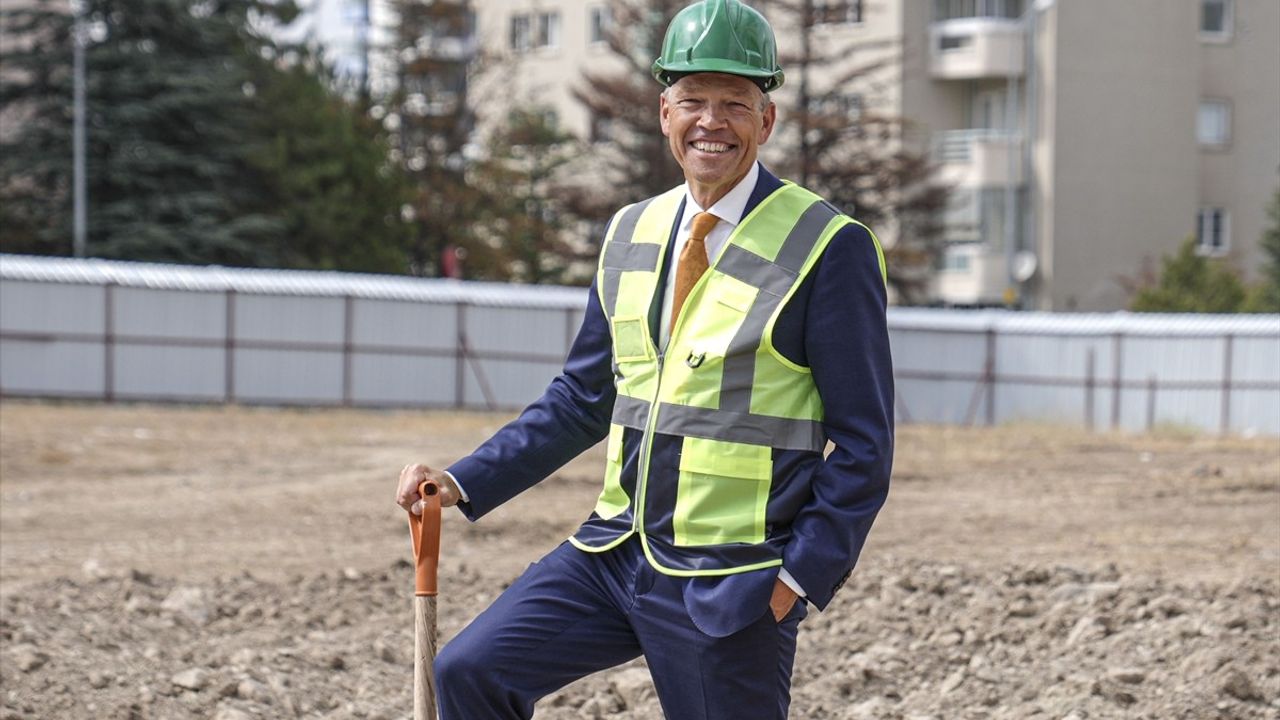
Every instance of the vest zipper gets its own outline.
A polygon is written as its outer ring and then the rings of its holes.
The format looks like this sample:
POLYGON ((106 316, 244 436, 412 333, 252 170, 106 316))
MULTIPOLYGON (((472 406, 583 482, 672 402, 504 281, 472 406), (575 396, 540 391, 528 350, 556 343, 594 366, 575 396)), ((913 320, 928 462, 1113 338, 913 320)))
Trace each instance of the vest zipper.
POLYGON ((636 505, 633 521, 633 531, 638 532, 643 536, 643 520, 644 498, 649 472, 649 458, 656 423, 658 403, 665 355, 665 350, 657 354, 657 370, 655 384, 655 391, 646 418, 645 429, 640 450, 636 497, 635 501, 636 505))
MULTIPOLYGON (((713 261, 707 271, 696 281, 679 313, 671 326, 666 345, 659 349, 654 345, 657 352, 655 390, 646 419, 646 425, 640 451, 636 498, 636 510, 634 514, 633 529, 641 535, 642 544, 645 540, 643 526, 644 497, 649 473, 649 458, 656 425, 657 414, 662 382, 666 349, 670 348, 689 310, 689 299, 693 298, 701 286, 706 283, 712 267, 717 263, 713 261)), ((659 267, 663 261, 660 255, 659 267)))

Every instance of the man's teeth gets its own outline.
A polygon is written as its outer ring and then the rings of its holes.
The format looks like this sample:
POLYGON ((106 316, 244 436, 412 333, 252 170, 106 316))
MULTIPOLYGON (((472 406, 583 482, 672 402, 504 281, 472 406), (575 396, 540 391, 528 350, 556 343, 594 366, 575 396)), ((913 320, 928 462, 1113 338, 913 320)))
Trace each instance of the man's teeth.
POLYGON ((702 141, 696 141, 692 144, 696 149, 704 152, 717 153, 727 152, 730 148, 729 144, 723 143, 710 142, 702 141))

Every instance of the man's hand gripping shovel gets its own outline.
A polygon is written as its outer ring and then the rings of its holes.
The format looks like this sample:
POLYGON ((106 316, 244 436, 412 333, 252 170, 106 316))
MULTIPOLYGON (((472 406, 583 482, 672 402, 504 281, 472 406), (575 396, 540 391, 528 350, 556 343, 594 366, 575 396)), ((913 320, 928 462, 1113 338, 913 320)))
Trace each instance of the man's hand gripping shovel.
POLYGON ((440 545, 441 507, 441 488, 435 481, 425 480, 418 487, 421 503, 421 515, 408 513, 416 569, 414 606, 415 624, 414 687, 414 720, 436 720, 437 716, 435 683, 433 666, 437 648, 437 575, 440 545))

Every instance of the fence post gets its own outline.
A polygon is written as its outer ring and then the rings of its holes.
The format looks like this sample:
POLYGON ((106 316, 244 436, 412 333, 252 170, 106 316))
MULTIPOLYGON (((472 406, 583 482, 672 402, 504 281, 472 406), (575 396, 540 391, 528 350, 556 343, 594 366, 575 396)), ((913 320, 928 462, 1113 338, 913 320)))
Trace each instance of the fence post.
POLYGON ((990 327, 987 331, 986 344, 986 369, 987 393, 986 424, 990 427, 995 425, 996 377, 996 357, 995 353, 996 339, 996 331, 990 327))
POLYGON ((1151 432, 1154 428, 1156 409, 1157 379, 1155 375, 1151 375, 1148 382, 1147 413, 1147 419, 1146 426, 1147 432, 1151 432))
POLYGON ((227 403, 234 403, 236 399, 235 370, 235 289, 228 289, 225 294, 225 353, 224 357, 225 373, 225 397, 227 403))
POLYGON ((1123 364, 1123 334, 1118 332, 1113 335, 1113 360, 1112 383, 1113 394, 1112 399, 1111 426, 1112 431, 1118 430, 1120 426, 1123 384, 1122 380, 1123 364))
POLYGON ((353 345, 354 323, 354 298, 349 294, 344 296, 344 329, 343 346, 342 405, 350 407, 353 403, 353 345))
POLYGON ((1095 368, 1095 352, 1094 348, 1090 347, 1087 354, 1086 361, 1085 388, 1085 425, 1088 431, 1093 431, 1095 426, 1094 417, 1095 385, 1096 385, 1095 368))
POLYGON ((458 301, 455 305, 456 328, 455 349, 455 407, 459 409, 463 408, 465 403, 465 333, 464 326, 466 319, 465 304, 458 301))
POLYGON ((911 424, 913 421, 910 411, 900 391, 901 387, 894 388, 895 404, 898 410, 902 424, 911 424))
POLYGON ((1220 430, 1222 434, 1228 433, 1230 429, 1231 400, 1233 373, 1232 369, 1234 336, 1228 333, 1224 339, 1224 348, 1221 413, 1220 430))
POLYGON ((574 319, 574 309, 568 306, 565 310, 565 349, 566 357, 571 349, 575 338, 577 328, 574 319))
POLYGON ((109 402, 114 401, 114 384, 115 380, 114 359, 115 334, 114 329, 114 282, 109 282, 103 286, 104 292, 104 329, 103 334, 104 364, 104 401, 109 402))

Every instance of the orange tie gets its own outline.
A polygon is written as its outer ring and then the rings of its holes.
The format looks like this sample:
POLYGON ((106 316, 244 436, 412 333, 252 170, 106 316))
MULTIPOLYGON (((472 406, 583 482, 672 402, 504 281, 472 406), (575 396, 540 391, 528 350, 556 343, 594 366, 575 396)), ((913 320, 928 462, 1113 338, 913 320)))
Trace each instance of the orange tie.
POLYGON ((719 221, 718 217, 710 213, 702 212, 695 215, 692 221, 691 235, 682 250, 677 267, 671 315, 670 328, 674 330, 676 320, 684 303, 692 288, 709 267, 708 257, 705 242, 706 237, 719 221))

